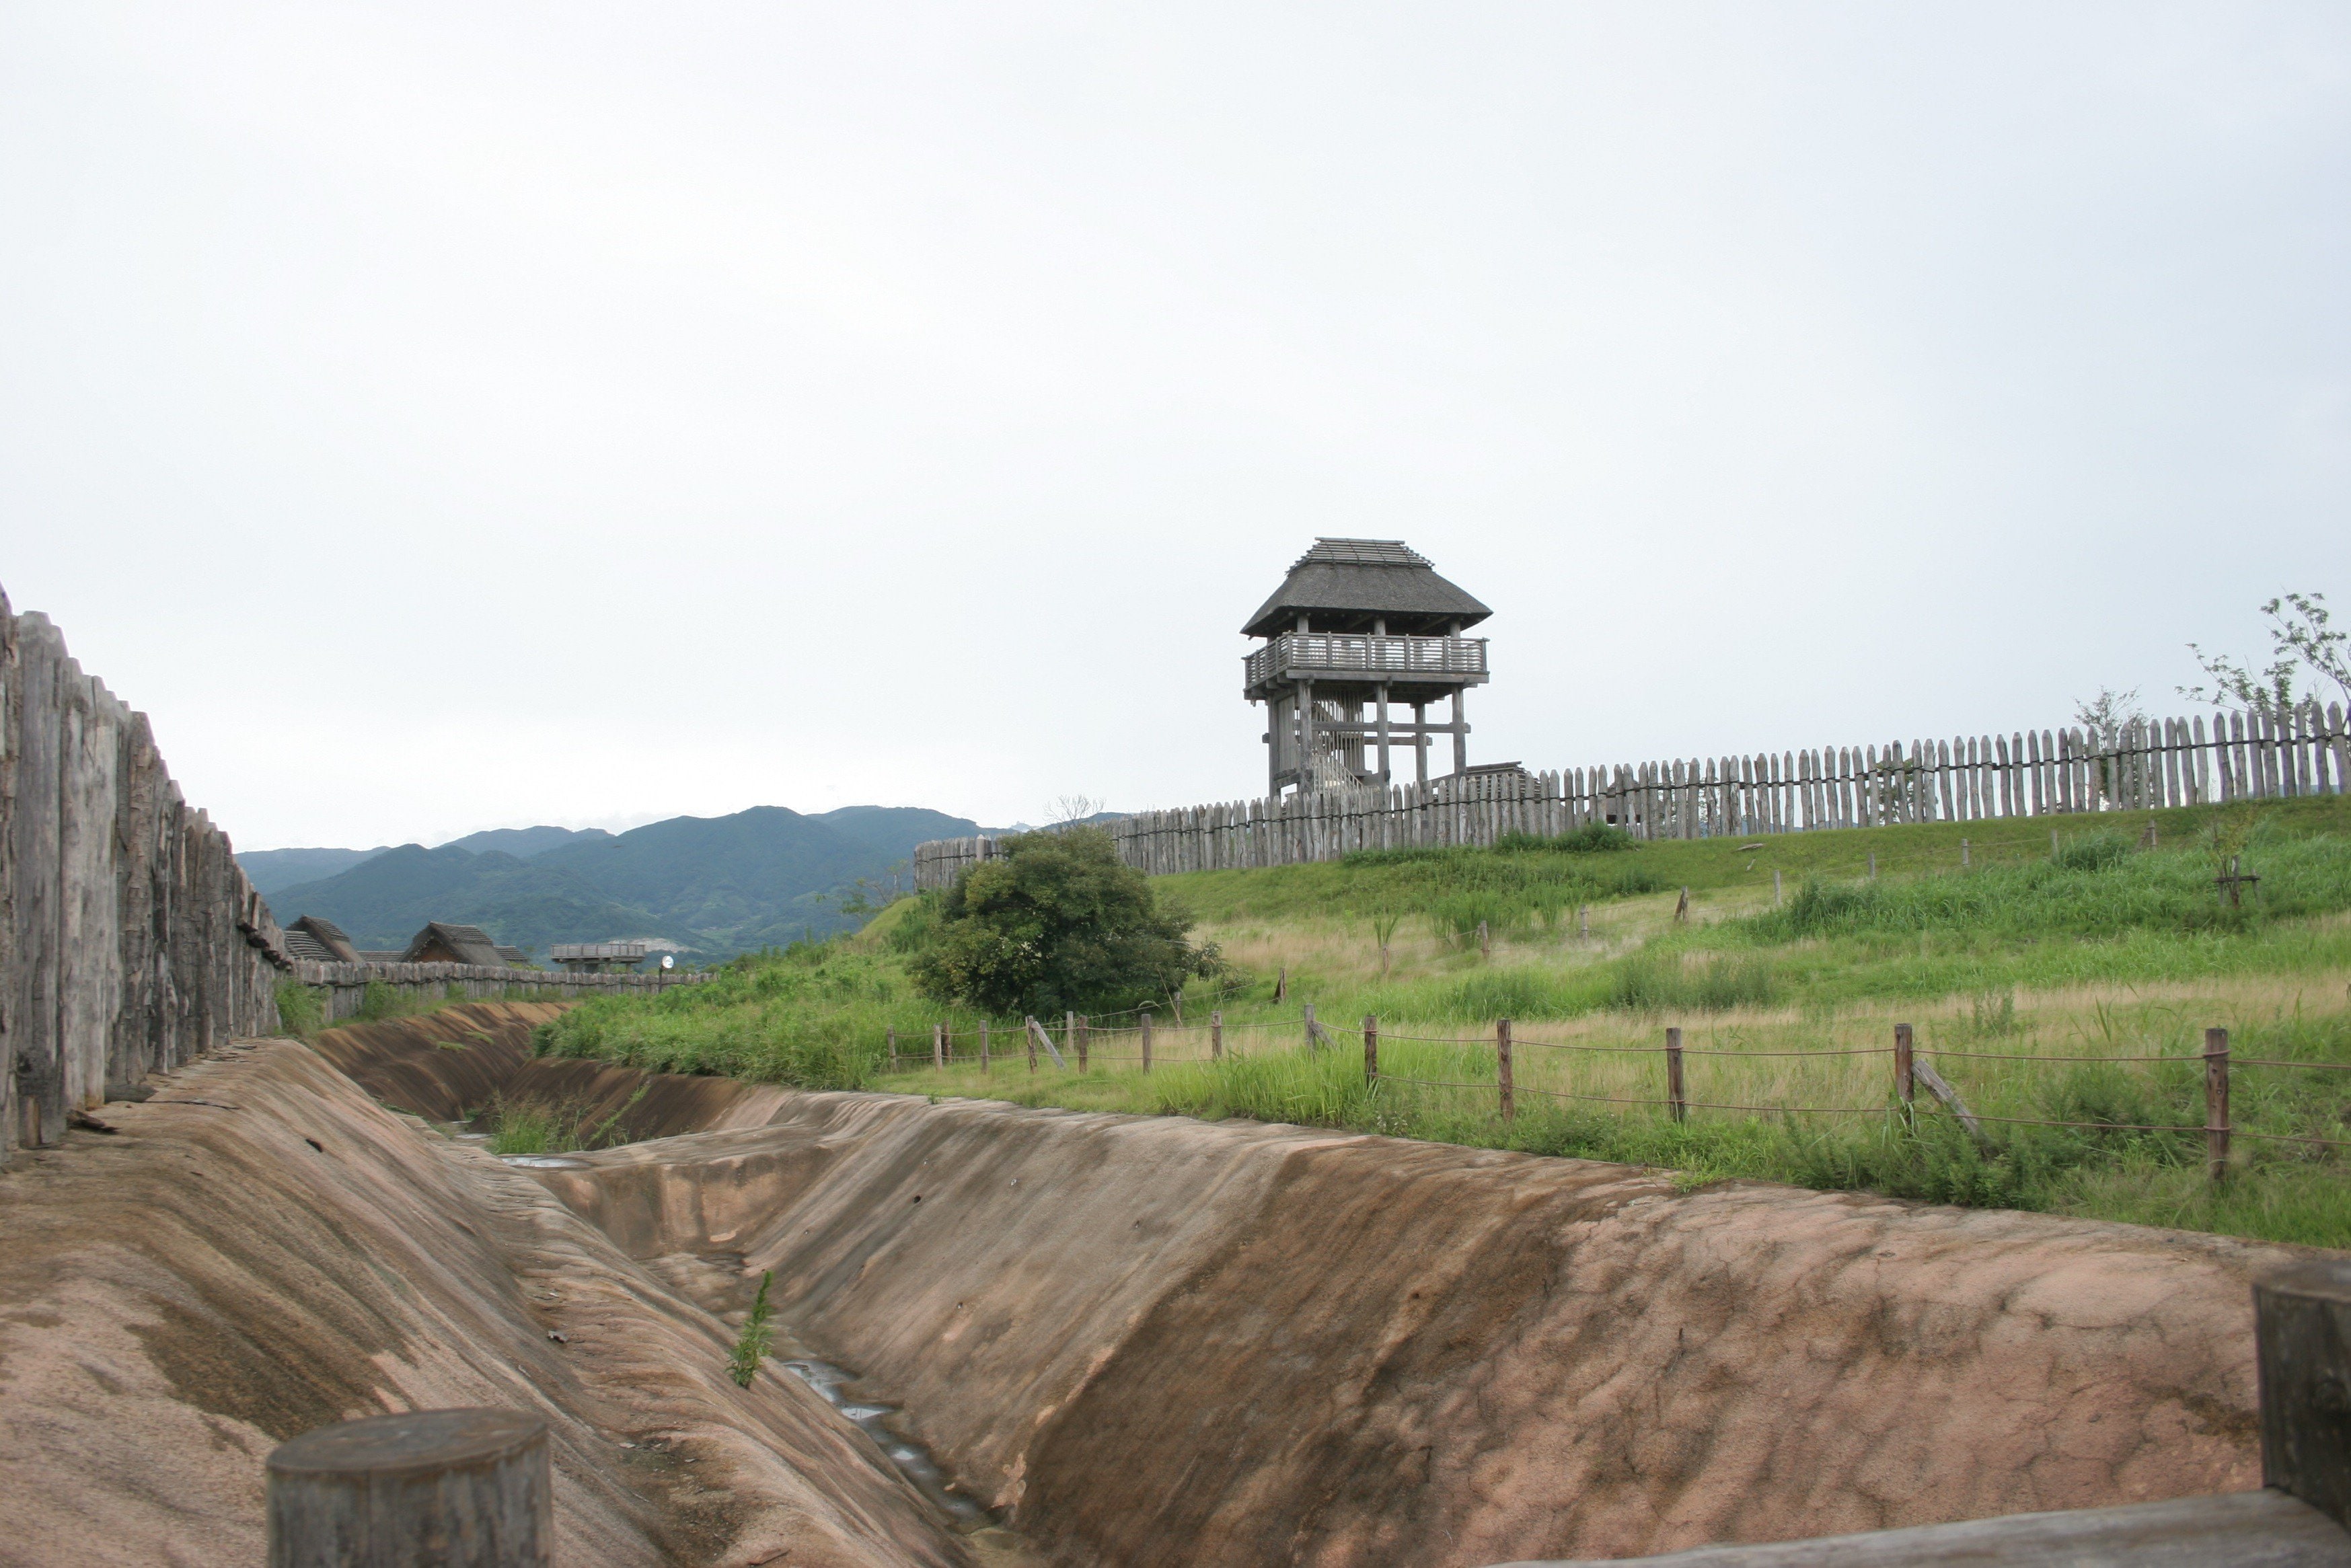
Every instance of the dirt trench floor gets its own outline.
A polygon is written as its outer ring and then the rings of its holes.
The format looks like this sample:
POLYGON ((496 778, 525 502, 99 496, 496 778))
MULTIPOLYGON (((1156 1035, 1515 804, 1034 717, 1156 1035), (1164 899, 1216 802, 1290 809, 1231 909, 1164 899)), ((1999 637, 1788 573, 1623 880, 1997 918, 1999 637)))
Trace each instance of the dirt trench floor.
POLYGON ((726 1309, 770 1268, 788 1336, 859 1374, 949 1469, 1060 1563, 1475 1565, 1541 1557, 1602 1557, 2232 1490, 2258 1486, 2249 1280, 2290 1249, 2186 1234, 1740 1184, 1681 1194, 1657 1172, 1298 1129, 785 1090, 528 1059, 526 1010, 489 1004, 258 1049, 185 1073, 144 1106, 108 1108, 120 1136, 82 1134, 0 1181, 0 1486, 41 1500, 33 1540, 65 1540, 99 1520, 110 1562, 255 1561, 262 1454, 278 1437, 340 1416, 412 1404, 520 1403, 556 1422, 566 1562, 951 1563, 969 1550, 844 1421, 787 1377, 742 1394, 721 1378, 726 1309), (396 1105, 451 1120, 492 1094, 621 1113, 641 1143, 524 1173, 381 1109, 351 1081, 396 1105))

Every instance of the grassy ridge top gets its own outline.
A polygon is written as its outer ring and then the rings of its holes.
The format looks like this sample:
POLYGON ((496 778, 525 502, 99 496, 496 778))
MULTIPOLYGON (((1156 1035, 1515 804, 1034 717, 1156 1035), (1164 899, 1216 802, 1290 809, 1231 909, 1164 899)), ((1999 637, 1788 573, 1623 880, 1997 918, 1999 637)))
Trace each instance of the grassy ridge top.
POLYGON ((584 1004, 543 1034, 544 1050, 818 1086, 873 1087, 1133 1111, 1247 1116, 1673 1166, 1692 1180, 1752 1176, 1958 1202, 2041 1208, 2351 1247, 2351 1185, 2326 1138, 2351 1140, 2351 1074, 2316 1066, 2241 1074, 2242 1127, 2236 1174, 2217 1190, 2201 1175, 2200 1030, 2230 1027, 2242 1053, 2299 1062, 2351 1064, 2351 805, 2323 798, 2241 810, 2179 810, 2144 816, 2054 821, 1989 821, 1595 849, 1536 843, 1363 854, 1332 863, 1161 877, 1154 885, 1194 912, 1236 967, 1219 987, 1197 982, 1158 1011, 1155 1072, 1143 1075, 1133 1033, 1096 1032, 1089 1073, 1028 1071, 1007 1019, 990 1020, 998 1067, 983 1079, 971 1061, 979 1021, 924 1001, 906 980, 905 959, 930 939, 930 901, 902 900, 852 938, 747 960, 708 987, 584 1004), (1886 1119, 1894 1022, 1913 1023, 1921 1050, 1993 1124, 1981 1145, 1931 1112, 1914 1131, 1886 1119), (1658 1041, 1667 1023, 1686 1030, 1693 1098, 1705 1107, 1679 1124, 1663 1116, 1658 1041), (1520 1113, 1506 1126, 1495 1114, 1492 1019, 1519 1019, 1520 1113), (1368 1084, 1349 1025, 1378 1016, 1389 1078, 1368 1084), (2212 879, 2229 853, 2262 880, 2231 909, 2212 879), (1306 1051, 1300 1009, 1311 1002, 1343 1049, 1306 1051), (932 1023, 957 1030, 957 1064, 929 1070, 932 1023), (1228 1053, 1210 1062, 1203 1019, 1220 1009, 1228 1053), (905 1054, 892 1072, 884 1041, 893 1029, 905 1054))

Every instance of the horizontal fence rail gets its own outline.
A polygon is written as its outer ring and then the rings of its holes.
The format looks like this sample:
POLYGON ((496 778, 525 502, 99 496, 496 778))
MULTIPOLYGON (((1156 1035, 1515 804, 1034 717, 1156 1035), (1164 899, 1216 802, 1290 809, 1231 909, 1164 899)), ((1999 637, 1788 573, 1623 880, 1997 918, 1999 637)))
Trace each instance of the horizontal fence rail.
MULTIPOLYGON (((1422 846, 1489 846, 1509 833, 1556 836, 1601 822, 1646 840, 1742 837, 1892 824, 2068 815, 2341 793, 2351 772, 2351 740, 2342 706, 2309 703, 2282 714, 2238 713, 2137 721, 2108 738, 2074 728, 1525 773, 1469 774, 1392 788, 1374 786, 1142 813, 1105 824, 1125 862, 1152 874, 1260 867, 1331 860, 1353 852, 1422 846)), ((946 887, 965 867, 996 858, 998 841, 985 837, 933 841, 915 847, 913 870, 917 891, 946 887)))

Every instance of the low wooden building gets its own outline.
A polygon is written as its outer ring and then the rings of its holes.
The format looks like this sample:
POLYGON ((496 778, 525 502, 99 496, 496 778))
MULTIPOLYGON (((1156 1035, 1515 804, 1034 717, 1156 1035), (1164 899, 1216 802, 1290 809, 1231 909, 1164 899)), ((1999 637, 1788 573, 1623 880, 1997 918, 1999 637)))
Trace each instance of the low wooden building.
POLYGON ((609 943, 559 944, 550 946, 549 958, 567 971, 578 973, 600 973, 634 970, 648 954, 647 945, 641 942, 612 942, 609 943))
POLYGON ((305 915, 283 928, 284 946, 288 956, 294 958, 327 962, 362 962, 363 956, 339 927, 322 918, 305 915))
POLYGON ((413 963, 450 962, 495 967, 513 967, 528 961, 527 955, 519 948, 500 946, 478 926, 432 921, 416 934, 396 961, 413 963))

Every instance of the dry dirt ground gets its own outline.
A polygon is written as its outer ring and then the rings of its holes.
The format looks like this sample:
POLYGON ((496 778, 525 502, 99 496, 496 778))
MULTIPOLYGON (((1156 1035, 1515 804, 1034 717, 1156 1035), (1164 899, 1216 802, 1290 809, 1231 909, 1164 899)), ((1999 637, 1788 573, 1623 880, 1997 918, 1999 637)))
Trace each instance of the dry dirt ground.
POLYGON ((79 1134, 0 1179, 0 1492, 22 1500, 0 1561, 252 1563, 259 1547, 260 1458, 274 1441, 322 1421, 387 1407, 480 1402, 541 1409, 557 1427, 564 1563, 951 1563, 967 1550, 850 1427, 788 1377, 741 1393, 720 1377, 728 1288, 773 1267, 787 1331, 896 1404, 940 1458, 1061 1563, 1478 1565, 1517 1558, 1604 1556, 2158 1499, 2258 1486, 2249 1280, 2289 1250, 2202 1236, 1741 1184, 1682 1194, 1656 1172, 1276 1126, 1116 1116, 680 1080, 523 1059, 521 1013, 486 1006, 252 1050, 182 1073, 145 1105, 108 1107, 120 1134, 79 1134), (526 1175, 376 1105, 329 1059, 393 1104, 449 1116, 487 1092, 622 1106, 640 1136, 715 1125, 526 1175))

